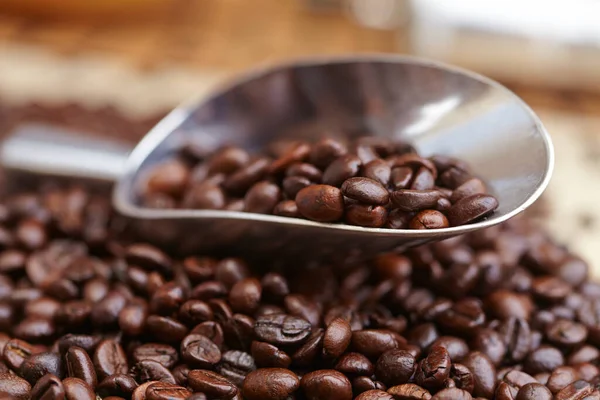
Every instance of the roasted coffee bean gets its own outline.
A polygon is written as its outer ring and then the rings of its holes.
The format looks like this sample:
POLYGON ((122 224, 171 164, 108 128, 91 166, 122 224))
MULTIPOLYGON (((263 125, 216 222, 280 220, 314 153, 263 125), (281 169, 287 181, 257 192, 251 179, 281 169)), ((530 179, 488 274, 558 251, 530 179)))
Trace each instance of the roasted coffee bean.
POLYGON ((248 400, 262 400, 266 399, 281 400, 285 400, 300 388, 300 379, 290 370, 278 368, 263 368, 252 372, 247 376, 243 384, 242 391, 243 397, 248 400))
POLYGON ((30 393, 32 388, 29 382, 24 379, 17 376, 11 373, 5 372, 0 372, 0 395, 4 395, 7 399, 26 400, 30 399, 30 393))
POLYGON ((376 228, 384 226, 386 222, 388 212, 383 206, 376 206, 356 204, 352 204, 347 207, 345 213, 345 220, 348 224, 353 225, 376 228))
POLYGON ((147 343, 135 348, 132 355, 132 358, 136 363, 141 361, 148 360, 155 361, 169 369, 176 365, 179 358, 177 349, 168 345, 156 343, 147 343))
POLYGON ((450 376, 451 379, 454 383, 455 387, 462 389, 472 394, 475 386, 475 379, 472 372, 465 366, 461 364, 455 363, 451 365, 450 376))
POLYGON ((261 298, 262 288, 259 280, 254 278, 248 278, 236 283, 231 289, 229 296, 229 301, 233 310, 233 311, 251 314, 258 308, 261 298))
POLYGON ((322 179, 322 171, 313 164, 296 162, 298 163, 291 164, 286 170, 286 176, 303 176, 307 178, 313 182, 320 182, 322 179))
POLYGON ((497 367, 503 360, 506 353, 506 344, 502 335, 494 330, 487 328, 479 328, 469 343, 471 343, 471 349, 475 351, 479 351, 489 357, 489 358, 497 367))
POLYGON ((188 385, 195 391, 201 392, 211 397, 217 398, 230 399, 234 397, 238 392, 238 388, 233 383, 223 376, 212 371, 199 369, 190 371, 188 378, 188 385))
POLYGON ((176 343, 181 341, 188 333, 188 329, 185 325, 173 318, 165 317, 157 315, 150 315, 146 320, 146 330, 150 333, 158 340, 169 343, 176 343))
POLYGON ((444 382, 448 377, 450 373, 451 361, 447 350, 443 347, 432 347, 427 357, 420 361, 416 369, 415 376, 415 380, 419 385, 429 389, 438 389, 442 387, 444 382))
POLYGON ((309 373, 303 376, 300 383, 302 389, 307 399, 314 400, 326 399, 337 400, 352 400, 352 387, 350 382, 344 374, 334 370, 318 370, 309 373))
POLYGON ((261 157, 236 171, 225 179, 222 185, 229 193, 240 195, 249 189, 253 185, 265 177, 270 163, 270 159, 261 157))
POLYGON ((335 366, 336 370, 341 372, 348 376, 369 376, 373 375, 375 368, 372 362, 365 356, 359 353, 349 352, 341 356, 337 362, 335 366))
POLYGON ((149 381, 142 383, 136 388, 132 394, 131 399, 132 400, 147 400, 146 391, 148 387, 155 383, 159 382, 157 381, 149 381))
POLYGON ((470 223, 490 215, 498 206, 498 202, 496 198, 490 195, 484 194, 475 194, 458 200, 448 211, 447 216, 451 226, 457 226, 470 223))
POLYGON ((386 188, 380 183, 372 179, 363 177, 355 177, 345 180, 341 187, 342 194, 347 197, 365 204, 376 205, 386 205, 389 200, 389 194, 386 188))
POLYGON ((409 343, 418 346, 423 350, 429 348, 432 343, 437 339, 439 335, 436 328, 434 324, 430 323, 425 323, 416 326, 407 333, 406 338, 409 343))
POLYGON ((492 362, 487 356, 480 352, 471 352, 462 360, 462 364, 470 370, 473 375, 474 383, 473 395, 483 397, 492 397, 494 391, 496 376, 496 370, 492 362))
POLYGON ((120 328, 126 335, 135 336, 141 335, 144 332, 146 319, 149 313, 148 306, 145 302, 132 302, 123 308, 119 314, 118 323, 120 328))
POLYGON ((9 368, 15 371, 19 370, 25 359, 34 354, 40 351, 28 343, 18 339, 11 339, 4 345, 3 356, 3 360, 9 368))
POLYGON ((546 335, 549 341, 556 345, 568 347, 573 347, 583 343, 587 337, 587 328, 583 325, 572 321, 564 320, 557 320, 549 325, 546 329, 546 335))
POLYGON ((226 198, 222 189, 217 185, 210 182, 206 182, 198 185, 194 185, 187 190, 183 199, 182 206, 186 208, 201 209, 210 209, 215 210, 222 209, 226 203, 226 198))
POLYGON ((381 390, 370 390, 365 392, 364 392, 359 395, 354 399, 356 400, 394 400, 394 397, 386 392, 381 390))
POLYGON ((286 152, 273 162, 269 167, 269 173, 273 174, 277 174, 287 169, 291 165, 297 162, 301 162, 307 158, 310 152, 311 148, 309 144, 300 142, 289 147, 286 152))
POLYGON ((74 346, 79 347, 86 351, 89 354, 93 354, 97 346, 102 339, 100 336, 96 336, 81 334, 67 334, 58 339, 58 346, 60 354, 65 354, 70 347, 74 346))
POLYGON ((116 374, 126 374, 128 371, 127 357, 123 349, 119 343, 110 339, 105 339, 97 345, 93 357, 93 361, 98 379, 98 380, 102 380, 111 375, 116 374))
POLYGON ((388 350, 380 356, 377 362, 375 372, 376 377, 388 386, 387 387, 408 383, 414 372, 417 365, 417 360, 412 354, 404 350, 388 350))
POLYGON ((46 374, 38 380, 31 390, 31 400, 56 399, 63 399, 65 395, 63 384, 59 378, 51 374, 46 374))
POLYGON ((485 321, 485 314, 483 311, 481 303, 479 300, 472 298, 465 298, 455 303, 452 307, 441 314, 437 319, 443 328, 452 333, 463 334, 472 334, 475 329, 483 325, 485 321))
POLYGON ((391 193, 391 200, 394 206, 403 211, 409 212, 435 208, 437 202, 443 195, 437 190, 418 190, 400 189, 391 193))
POLYGON ((283 314, 268 315, 257 318, 254 329, 257 337, 262 341, 276 345, 292 345, 301 343, 310 335, 311 329, 310 323, 303 319, 283 314))
POLYGON ((91 387, 95 388, 97 381, 97 377, 92 360, 88 354, 82 347, 72 346, 68 348, 65 354, 66 371, 68 376, 81 379, 91 387))
POLYGON ((110 396, 118 396, 126 398, 130 397, 134 390, 138 386, 136 382, 132 377, 128 375, 119 374, 115 374, 107 377, 100 382, 96 388, 97 393, 103 397, 110 396))
POLYGON ((245 352, 236 350, 230 350, 223 354, 221 361, 217 367, 217 370, 220 374, 228 379, 238 386, 242 386, 244 380, 249 372, 256 370, 256 366, 253 357, 249 354, 245 352))
POLYGON ((534 374, 542 372, 550 372, 564 364, 564 356, 557 348, 545 345, 543 345, 529 353, 525 360, 524 366, 524 370, 530 374, 534 374))
POLYGON ((292 355, 292 363, 296 366, 302 367, 303 366, 308 366, 312 364, 322 352, 323 338, 324 336, 322 328, 313 333, 306 342, 295 351, 292 355))
POLYGON ((399 344, 398 335, 391 331, 387 330, 359 330, 352 333, 351 347, 358 352, 363 354, 372 359, 376 359, 388 350, 396 349, 399 344))
POLYGON ((131 369, 130 374, 134 378, 136 382, 141 383, 149 381, 161 381, 174 384, 176 383, 173 374, 166 368, 158 362, 147 360, 136 363, 131 369))
POLYGON ((250 159, 250 155, 242 149, 235 147, 227 147, 218 151, 208 162, 209 168, 208 174, 223 173, 227 174, 235 171, 247 164, 250 159))
POLYGON ((298 209, 301 215, 308 219, 320 222, 334 222, 339 220, 342 216, 344 212, 344 201, 342 193, 339 189, 333 186, 325 185, 312 185, 299 191, 295 199, 298 209))
POLYGON ((439 211, 433 210, 423 210, 416 214, 410 222, 408 226, 412 229, 438 229, 445 228, 449 226, 448 221, 445 215, 439 211))
POLYGON ((271 214, 282 196, 278 186, 268 181, 263 181, 257 183, 250 188, 246 194, 244 199, 245 203, 245 207, 244 211, 263 214, 271 214))
POLYGON ((196 333, 192 333, 183 339, 180 346, 180 350, 183 360, 190 366, 201 368, 210 368, 221 360, 221 351, 217 345, 207 337, 196 333))
POLYGON ((283 191, 287 197, 291 199, 295 199, 298 193, 303 189, 309 186, 313 183, 306 177, 302 176, 292 176, 290 177, 286 177, 282 182, 283 191))
POLYGON ((153 168, 147 182, 147 188, 149 192, 162 193, 178 196, 183 192, 188 181, 190 174, 189 168, 183 163, 177 160, 172 160, 164 162, 153 168))
POLYGON ((253 341, 251 347, 251 353, 256 363, 259 367, 288 368, 291 363, 291 359, 289 355, 270 344, 265 342, 253 341))
POLYGON ((309 155, 309 161, 322 169, 326 167, 337 158, 346 154, 348 150, 344 144, 334 139, 328 138, 324 138, 314 144, 311 148, 309 155))
POLYGON ((446 388, 436 393, 431 399, 434 400, 471 400, 472 398, 471 394, 468 392, 459 388, 446 388))
POLYGON ((380 183, 385 187, 389 184, 391 176, 391 168, 388 163, 381 159, 375 159, 364 165, 360 174, 365 177, 376 181, 380 183))
POLYGON ((188 399, 192 394, 192 392, 185 388, 180 386, 164 382, 157 382, 148 386, 145 393, 147 400, 184 400, 188 399))
POLYGON ((411 400, 416 399, 430 400, 432 397, 429 391, 424 388, 412 383, 408 383, 400 385, 394 386, 388 389, 387 392, 392 395, 394 399, 407 399, 411 400))
POLYGON ((339 187, 344 181, 357 175, 362 164, 360 158, 354 155, 347 154, 340 157, 331 162, 328 167, 324 170, 323 177, 323 184, 339 187))
POLYGON ((328 326, 324 333, 323 342, 323 357, 333 359, 337 358, 343 354, 350 344, 352 337, 351 327, 348 321, 341 318, 335 318, 328 326))
MULTIPOLYGON (((293 200, 285 200, 278 203, 273 210, 273 214, 275 215, 293 218, 299 218, 300 216, 298 208, 296 202, 293 200)), ((291 197, 295 199, 295 194, 291 197)))
POLYGON ((82 380, 78 378, 69 377, 63 380, 62 382, 65 394, 65 400, 96 400, 96 396, 93 389, 89 384, 82 380))

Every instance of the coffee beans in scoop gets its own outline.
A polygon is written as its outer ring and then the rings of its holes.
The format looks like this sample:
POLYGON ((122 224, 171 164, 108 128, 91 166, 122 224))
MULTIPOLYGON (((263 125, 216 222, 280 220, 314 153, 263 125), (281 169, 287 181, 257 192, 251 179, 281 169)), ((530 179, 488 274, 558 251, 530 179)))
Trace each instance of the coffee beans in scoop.
POLYGON ((403 229, 437 229, 477 222, 491 215, 498 206, 497 198, 487 192, 486 184, 471 172, 465 162, 447 156, 421 157, 409 146, 382 137, 359 137, 348 144, 327 137, 315 143, 297 142, 275 143, 261 154, 251 154, 238 147, 224 147, 211 154, 184 147, 177 158, 162 162, 149 171, 140 196, 142 203, 145 207, 226 210, 232 210, 299 218, 328 223, 341 223, 374 228, 403 229))
MULTIPOLYGON (((380 254, 371 261, 275 270, 237 258, 214 259, 200 254, 183 259, 127 235, 120 220, 111 211, 108 198, 96 197, 79 188, 20 194, 0 202, 0 398, 68 400, 204 400, 208 399, 255 400, 381 400, 413 399, 578 400, 600 398, 600 285, 588 280, 588 266, 525 219, 516 219, 489 229, 399 253, 380 254)), ((381 207, 390 191, 363 187, 348 175, 336 181, 358 203, 373 198, 373 207, 381 207)), ((340 147, 321 145, 307 155, 313 167, 297 167, 312 172, 340 158, 340 147)), ((238 150, 229 150, 207 166, 230 171, 250 159, 238 150)), ((445 181, 457 180, 466 171, 461 163, 437 158, 423 162, 432 165, 457 164, 442 171, 445 181)), ((430 208, 418 211, 420 224, 430 224, 438 218, 430 208)), ((387 163, 378 160, 370 175, 376 177, 387 163)), ((427 199, 432 189, 407 189, 427 199)), ((160 187, 185 194, 171 182, 162 182, 160 187)), ((339 201, 326 192, 319 197, 339 201)), ((451 201, 456 191, 441 198, 451 201)), ((285 170, 281 161, 273 169, 285 170)), ((412 200, 401 203, 410 209, 412 200)), ((401 167, 413 171, 413 164, 401 167)))

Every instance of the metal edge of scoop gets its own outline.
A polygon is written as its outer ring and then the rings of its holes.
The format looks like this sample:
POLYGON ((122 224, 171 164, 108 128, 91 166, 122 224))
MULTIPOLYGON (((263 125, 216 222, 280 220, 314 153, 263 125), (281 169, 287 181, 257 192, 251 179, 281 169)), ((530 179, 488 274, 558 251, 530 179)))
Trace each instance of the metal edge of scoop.
POLYGON ((416 239, 422 238, 449 237, 493 226, 506 221, 524 211, 538 199, 546 188, 551 178, 554 166, 554 151, 550 136, 537 115, 522 99, 498 82, 474 72, 442 63, 411 56, 382 54, 363 54, 359 55, 328 56, 304 58, 274 65, 258 67, 240 75, 219 86, 208 95, 185 102, 170 113, 149 132, 139 143, 131 154, 125 166, 125 172, 113 190, 113 204, 119 212, 128 217, 151 220, 156 219, 201 219, 205 218, 269 222, 283 225, 312 227, 330 231, 343 231, 349 234, 368 234, 374 237, 382 236, 409 237, 416 239), (301 219, 243 212, 216 210, 188 210, 182 209, 160 210, 141 208, 130 202, 129 198, 135 174, 148 155, 196 109, 208 101, 227 92, 237 86, 277 71, 292 67, 305 66, 315 66, 336 63, 364 62, 366 61, 415 64, 442 69, 462 75, 501 90, 520 104, 534 123, 536 129, 543 140, 546 158, 545 172, 541 181, 533 193, 518 206, 503 215, 471 224, 434 230, 417 230, 374 228, 369 228, 337 223, 322 223, 301 219))

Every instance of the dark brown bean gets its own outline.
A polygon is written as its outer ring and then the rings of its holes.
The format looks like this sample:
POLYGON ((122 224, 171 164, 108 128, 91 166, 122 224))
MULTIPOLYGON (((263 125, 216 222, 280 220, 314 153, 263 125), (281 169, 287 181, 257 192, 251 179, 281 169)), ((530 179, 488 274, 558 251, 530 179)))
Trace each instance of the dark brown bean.
POLYGON ((157 382, 148 386, 145 393, 147 400, 185 400, 189 398, 192 394, 192 392, 185 388, 177 385, 164 382, 157 382))
POLYGON ((323 338, 323 355, 325 358, 336 359, 344 353, 350 344, 352 337, 351 325, 345 320, 341 318, 337 318, 328 325, 323 338))
POLYGON ((188 376, 188 382, 190 387, 195 391, 204 393, 212 398, 225 399, 232 399, 238 392, 238 388, 230 381, 221 375, 211 371, 198 369, 196 370, 191 370, 188 376))
POLYGON ((96 400, 96 396, 92 387, 88 383, 78 378, 70 377, 63 380, 62 382, 65 394, 65 400, 96 400))
POLYGON ((391 193, 391 200, 394 206, 403 211, 410 212, 436 208, 437 202, 442 196, 441 192, 437 190, 418 190, 400 189, 391 193))
POLYGON ((300 383, 302 389, 307 399, 314 400, 324 399, 339 400, 352 400, 352 387, 350 382, 344 374, 334 370, 317 370, 309 373, 303 376, 300 383))
POLYGON ((68 348, 65 354, 66 369, 69 377, 78 378, 82 380, 92 388, 95 388, 97 383, 97 376, 92 361, 87 352, 82 347, 72 346, 68 348))
POLYGON ((211 340, 207 337, 196 333, 192 333, 183 339, 180 346, 180 350, 183 360, 190 366, 201 368, 210 368, 221 360, 221 352, 218 346, 211 340))
POLYGON ((250 400, 262 400, 266 399, 281 400, 285 400, 297 390, 300 388, 300 379, 290 370, 278 368, 263 368, 252 372, 246 377, 242 388, 242 392, 245 399, 250 400))
POLYGON ((384 226, 387 220, 388 213, 385 207, 379 206, 352 204, 347 207, 345 213, 345 220, 348 224, 353 225, 376 228, 384 226))
POLYGON ((246 194, 244 199, 245 203, 245 207, 244 211, 263 214, 271 214, 282 196, 278 186, 268 181, 263 181, 257 183, 250 188, 246 194))
POLYGON ((492 397, 494 392, 496 376, 496 370, 490 359, 482 353, 478 352, 470 352, 461 362, 473 373, 474 384, 473 395, 484 397, 492 397))
POLYGON ((388 350, 380 356, 377 361, 375 373, 377 378, 387 385, 392 386, 408 383, 410 379, 415 371, 417 364, 416 358, 410 353, 404 350, 388 350))
POLYGON ((376 181, 380 183, 385 187, 389 184, 391 176, 391 169, 389 165, 384 160, 380 159, 375 159, 364 165, 362 170, 361 175, 365 177, 376 181))
POLYGON ((320 222, 334 222, 340 220, 344 212, 344 200, 341 192, 337 187, 326 185, 312 185, 299 191, 295 199, 300 214, 309 219, 320 222))
POLYGON ((410 222, 408 226, 412 229, 440 229, 445 228, 449 226, 448 220, 444 214, 438 211, 434 210, 423 210, 416 214, 410 222))
POLYGON ((26 400, 30 399, 31 385, 26 380, 15 375, 7 372, 0 372, 0 395, 6 395, 7 398, 19 400, 26 400))
POLYGON ((386 188, 382 184, 375 180, 363 177, 355 177, 345 180, 341 187, 341 191, 344 196, 362 203, 374 205, 386 205, 389 200, 389 194, 386 188))
POLYGON ((498 202, 496 198, 490 195, 484 194, 475 194, 458 200, 450 209, 447 213, 448 220, 452 226, 457 226, 467 224, 488 216, 498 207, 498 202))
POLYGON ((326 168, 330 164, 336 159, 346 154, 348 150, 344 144, 334 139, 328 138, 324 138, 313 145, 309 154, 309 159, 311 163, 322 169, 326 168))
POLYGON ((115 374, 126 374, 128 371, 128 366, 126 354, 120 344, 115 341, 110 339, 106 339, 99 343, 97 346, 93 356, 93 363, 95 367, 96 373, 99 380, 102 380, 108 376, 115 374))
POLYGON ((337 187, 341 186, 344 181, 357 175, 362 164, 361 159, 354 155, 345 155, 336 159, 332 162, 329 165, 324 171, 323 178, 323 184, 337 187))
POLYGON ((387 393, 391 394, 395 400, 419 400, 421 399, 426 400, 430 400, 432 397, 430 393, 425 389, 415 384, 411 383, 407 383, 400 385, 391 387, 387 391, 387 393))
POLYGON ((291 363, 291 359, 287 353, 268 343, 263 342, 253 341, 251 347, 251 353, 255 360, 258 366, 262 367, 283 368, 288 368, 291 363))
POLYGON ((262 341, 276 345, 290 345, 302 343, 310 334, 311 330, 311 325, 307 321, 303 319, 282 314, 276 315, 268 315, 257 318, 254 329, 257 337, 262 341))
POLYGON ((183 162, 176 160, 164 162, 154 167, 148 179, 148 188, 149 192, 158 192, 178 196, 182 193, 186 186, 190 175, 189 169, 183 162))

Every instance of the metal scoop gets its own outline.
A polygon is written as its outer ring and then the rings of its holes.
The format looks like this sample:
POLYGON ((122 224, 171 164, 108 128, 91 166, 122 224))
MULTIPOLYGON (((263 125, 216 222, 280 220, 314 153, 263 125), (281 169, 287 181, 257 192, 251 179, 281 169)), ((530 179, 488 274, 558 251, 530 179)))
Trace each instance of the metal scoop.
POLYGON ((404 249, 431 241, 444 239, 499 224, 526 209, 542 194, 551 176, 554 156, 550 137, 534 112, 517 96, 496 82, 471 72, 433 62, 403 56, 381 55, 356 56, 312 59, 260 69, 242 75, 201 100, 178 107, 165 118, 132 150, 110 144, 26 126, 4 142, 1 155, 3 164, 9 172, 29 172, 114 181, 113 202, 117 211, 130 218, 140 237, 183 253, 216 253, 256 255, 264 259, 298 260, 364 256, 396 248, 404 249), (307 220, 231 211, 141 208, 138 204, 139 189, 145 172, 158 163, 172 156, 183 146, 191 143, 212 150, 228 143, 252 150, 258 149, 280 137, 316 140, 325 132, 349 136, 363 132, 409 140, 423 156, 438 154, 454 156, 467 161, 478 176, 485 180, 501 205, 489 219, 474 224, 435 230, 394 230, 312 222, 307 220))

